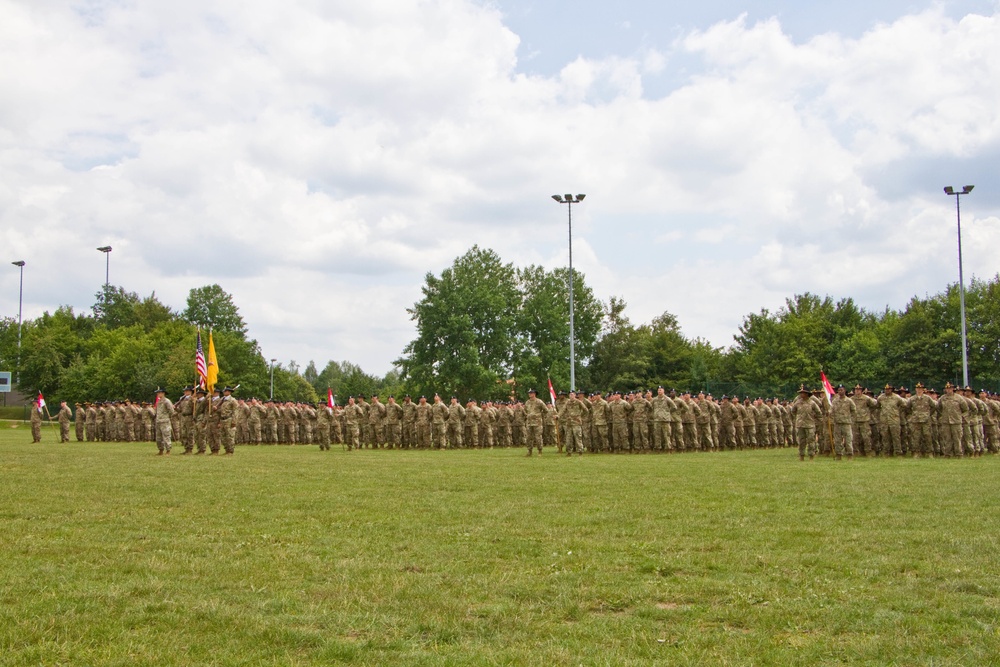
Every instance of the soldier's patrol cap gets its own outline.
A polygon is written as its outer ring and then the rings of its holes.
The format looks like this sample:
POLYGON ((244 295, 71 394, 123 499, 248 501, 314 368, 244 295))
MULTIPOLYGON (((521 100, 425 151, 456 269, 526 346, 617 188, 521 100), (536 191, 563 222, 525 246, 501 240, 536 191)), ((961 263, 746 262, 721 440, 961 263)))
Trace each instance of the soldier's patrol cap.
POLYGON ((841 384, 838 384, 836 388, 837 390, 842 389, 846 389, 845 385, 841 384))
POLYGON ((154 392, 154 394, 165 393, 166 393, 166 390, 162 388, 158 387, 154 392))
POLYGON ((182 391, 194 391, 194 387, 190 385, 186 386, 185 386, 182 391))
POLYGON ((371 394, 370 398, 378 398, 378 394, 371 394))
POLYGON ((405 393, 404 398, 411 398, 410 394, 406 394, 405 393))
POLYGON ((222 391, 225 392, 233 392, 235 391, 235 387, 225 386, 222 391))
POLYGON ((213 390, 212 394, 221 394, 223 390, 217 387, 213 390))
POLYGON ((534 388, 530 388, 527 393, 530 395, 531 394, 537 394, 537 392, 534 388))

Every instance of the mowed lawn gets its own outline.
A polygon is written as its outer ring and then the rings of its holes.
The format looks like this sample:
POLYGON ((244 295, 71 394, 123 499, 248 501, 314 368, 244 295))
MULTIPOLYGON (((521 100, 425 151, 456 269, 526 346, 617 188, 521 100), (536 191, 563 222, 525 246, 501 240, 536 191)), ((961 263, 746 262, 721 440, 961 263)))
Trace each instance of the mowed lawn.
POLYGON ((235 457, 155 456, 154 444, 57 444, 50 429, 41 445, 30 445, 29 431, 4 423, 0 439, 0 665, 321 665, 343 663, 381 665, 756 665, 1000 665, 1000 457, 966 460, 875 459, 800 463, 792 450, 645 456, 525 457, 523 450, 321 452, 315 447, 239 447, 235 457))

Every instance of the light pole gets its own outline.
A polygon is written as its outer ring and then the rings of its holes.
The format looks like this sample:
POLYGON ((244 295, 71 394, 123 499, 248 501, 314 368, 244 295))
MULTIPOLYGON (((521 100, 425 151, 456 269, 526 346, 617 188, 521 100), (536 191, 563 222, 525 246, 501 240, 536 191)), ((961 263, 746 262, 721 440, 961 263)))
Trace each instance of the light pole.
POLYGON ((274 364, 276 361, 275 357, 270 360, 270 400, 274 401, 273 400, 273 393, 274 383, 273 374, 274 364))
POLYGON ((23 294, 23 268, 25 265, 25 260, 19 260, 12 262, 12 265, 18 266, 20 271, 19 298, 18 325, 18 341, 17 364, 17 371, 15 381, 19 383, 20 358, 21 344, 22 316, 23 294))
POLYGON ((106 246, 99 247, 96 249, 106 255, 106 276, 105 287, 109 286, 109 258, 112 247, 110 245, 106 246))
POLYGON ((957 191, 951 186, 947 186, 943 189, 948 196, 955 196, 956 200, 957 227, 958 233, 958 250, 959 272, 961 330, 962 359, 963 373, 963 387, 969 386, 968 362, 967 353, 966 330, 965 297, 962 254, 962 242, 960 212, 960 196, 969 194, 973 189, 974 185, 965 185, 961 191, 957 191))
POLYGON ((568 208, 569 234, 569 314, 570 332, 569 336, 570 348, 570 390, 575 392, 575 353, 574 308, 573 290, 574 274, 572 260, 572 205, 583 201, 586 195, 580 194, 574 196, 570 194, 560 195, 556 194, 551 197, 560 204, 567 204, 568 208))

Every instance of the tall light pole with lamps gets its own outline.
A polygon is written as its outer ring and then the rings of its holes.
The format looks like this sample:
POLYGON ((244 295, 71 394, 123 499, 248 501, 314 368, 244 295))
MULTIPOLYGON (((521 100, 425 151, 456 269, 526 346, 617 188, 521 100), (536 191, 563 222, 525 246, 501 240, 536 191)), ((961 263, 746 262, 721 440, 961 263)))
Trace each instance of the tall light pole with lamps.
POLYGON ((112 247, 109 245, 100 247, 96 249, 106 255, 106 274, 105 287, 109 286, 109 258, 112 247))
POLYGON ((570 390, 575 392, 575 342, 574 319, 574 301, 573 294, 574 274, 572 260, 572 205, 582 202, 586 195, 580 194, 574 196, 570 194, 560 195, 556 194, 551 197, 560 204, 567 204, 568 208, 569 232, 569 316, 570 332, 569 336, 570 348, 570 390))
POLYGON ((19 383, 20 360, 21 342, 22 320, 23 290, 23 268, 25 265, 25 260, 19 260, 12 262, 12 265, 18 266, 20 271, 19 298, 18 325, 18 342, 17 365, 17 373, 15 381, 19 383))
POLYGON ((270 399, 273 400, 273 393, 274 383, 273 374, 274 364, 277 360, 273 357, 270 361, 270 399))
POLYGON ((958 250, 959 272, 961 331, 963 378, 963 387, 969 386, 968 360, 967 355, 966 328, 965 299, 962 252, 962 243, 960 209, 960 196, 969 194, 973 189, 974 185, 965 185, 961 191, 957 191, 951 186, 946 186, 944 190, 946 194, 956 198, 956 207, 958 238, 958 250))

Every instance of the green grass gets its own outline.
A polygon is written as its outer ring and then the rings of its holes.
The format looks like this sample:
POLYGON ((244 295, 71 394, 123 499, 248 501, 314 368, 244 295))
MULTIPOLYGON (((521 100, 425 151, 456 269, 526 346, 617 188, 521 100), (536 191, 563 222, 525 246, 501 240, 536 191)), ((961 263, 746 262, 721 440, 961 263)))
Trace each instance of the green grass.
POLYGON ((800 463, 792 450, 663 456, 524 457, 522 450, 432 452, 319 450, 314 447, 241 447, 230 457, 156 457, 154 444, 56 444, 54 433, 32 446, 27 428, 4 425, 0 436, 0 665, 323 665, 341 663, 381 665, 685 665, 983 665, 1000 663, 1000 457, 958 461, 894 459, 800 463))

